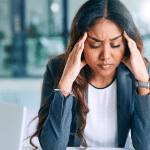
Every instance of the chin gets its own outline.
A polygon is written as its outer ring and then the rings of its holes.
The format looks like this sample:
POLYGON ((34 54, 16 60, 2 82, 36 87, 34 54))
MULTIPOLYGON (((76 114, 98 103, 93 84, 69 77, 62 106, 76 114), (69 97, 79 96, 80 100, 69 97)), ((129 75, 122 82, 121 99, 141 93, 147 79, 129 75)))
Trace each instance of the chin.
POLYGON ((107 76, 111 74, 113 72, 107 71, 102 71, 98 72, 95 72, 96 75, 101 76, 107 76))
POLYGON ((95 73, 94 74, 101 76, 108 76, 115 73, 116 68, 115 67, 107 69, 105 69, 105 70, 98 67, 98 69, 93 69, 91 70, 95 73))

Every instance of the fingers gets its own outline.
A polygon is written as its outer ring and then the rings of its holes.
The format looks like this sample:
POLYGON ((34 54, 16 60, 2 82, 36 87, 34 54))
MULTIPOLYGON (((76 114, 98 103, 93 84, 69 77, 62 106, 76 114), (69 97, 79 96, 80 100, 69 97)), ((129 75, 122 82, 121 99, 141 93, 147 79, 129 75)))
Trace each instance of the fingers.
POLYGON ((83 50, 84 48, 84 43, 87 37, 87 33, 86 31, 78 42, 79 46, 79 49, 83 50))
POLYGON ((80 56, 82 54, 84 47, 84 43, 87 37, 87 33, 86 31, 82 37, 80 43, 81 41, 81 45, 79 49, 80 51, 80 56))
POLYGON ((86 40, 87 36, 87 32, 86 32, 82 35, 84 36, 81 36, 77 43, 82 42, 84 42, 86 40))
POLYGON ((133 51, 137 50, 136 42, 129 37, 125 31, 124 30, 124 34, 123 34, 128 43, 128 44, 130 51, 131 52, 135 52, 133 51))
POLYGON ((81 40, 82 42, 86 42, 85 41, 87 37, 87 32, 85 32, 81 40))
POLYGON ((124 34, 123 34, 126 39, 128 42, 129 46, 135 46, 136 45, 135 41, 130 38, 124 30, 124 34))
POLYGON ((87 32, 84 33, 84 34, 75 45, 74 48, 75 50, 79 50, 83 51, 84 47, 84 43, 87 37, 87 32))

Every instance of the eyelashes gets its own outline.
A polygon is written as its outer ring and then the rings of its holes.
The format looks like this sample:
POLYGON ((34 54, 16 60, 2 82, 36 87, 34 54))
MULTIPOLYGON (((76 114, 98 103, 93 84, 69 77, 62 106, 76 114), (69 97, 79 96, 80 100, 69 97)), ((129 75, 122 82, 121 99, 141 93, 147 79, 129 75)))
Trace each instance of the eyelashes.
POLYGON ((94 46, 90 44, 90 47, 94 49, 101 47, 99 46, 94 46))
POLYGON ((120 44, 116 46, 111 45, 113 48, 117 48, 121 46, 120 44))
MULTIPOLYGON (((90 47, 94 49, 101 47, 101 45, 97 46, 94 46, 90 44, 90 47)), ((120 44, 116 46, 111 45, 112 48, 117 48, 121 46, 120 44)))

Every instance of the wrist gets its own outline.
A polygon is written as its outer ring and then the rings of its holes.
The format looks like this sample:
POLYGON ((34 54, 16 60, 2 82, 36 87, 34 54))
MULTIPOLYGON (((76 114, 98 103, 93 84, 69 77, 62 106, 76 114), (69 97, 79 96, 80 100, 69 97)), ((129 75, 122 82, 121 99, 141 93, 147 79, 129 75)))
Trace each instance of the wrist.
POLYGON ((61 90, 67 90, 65 91, 71 92, 72 90, 72 83, 70 83, 65 80, 60 80, 59 85, 58 83, 58 88, 61 90))
MULTIPOLYGON (((61 80, 60 81, 58 85, 58 88, 63 95, 67 98, 71 95, 69 94, 72 94, 71 89, 72 91, 72 84, 71 83, 67 83, 67 81, 61 80)), ((74 95, 74 94, 73 93, 73 95, 74 95)))
POLYGON ((149 95, 150 94, 150 90, 146 88, 144 88, 138 87, 137 92, 138 90, 138 95, 149 95))
POLYGON ((138 89, 145 88, 143 89, 148 89, 149 91, 150 87, 150 77, 148 80, 144 80, 140 81, 136 80, 135 83, 138 88, 138 89))
POLYGON ((144 82, 149 82, 149 78, 146 79, 138 80, 135 81, 144 82))
POLYGON ((143 82, 149 82, 150 80, 149 76, 147 75, 148 76, 141 78, 143 79, 137 80, 136 78, 136 81, 143 82))

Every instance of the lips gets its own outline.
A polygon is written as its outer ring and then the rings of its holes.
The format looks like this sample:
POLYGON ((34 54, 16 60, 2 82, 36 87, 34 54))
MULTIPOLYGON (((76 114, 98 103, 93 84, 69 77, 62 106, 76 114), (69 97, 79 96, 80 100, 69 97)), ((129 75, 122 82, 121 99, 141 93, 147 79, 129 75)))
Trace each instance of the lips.
POLYGON ((98 65, 101 69, 105 70, 109 69, 112 65, 113 64, 98 64, 98 65))
POLYGON ((113 65, 111 64, 98 64, 98 66, 102 66, 109 65, 113 65))

